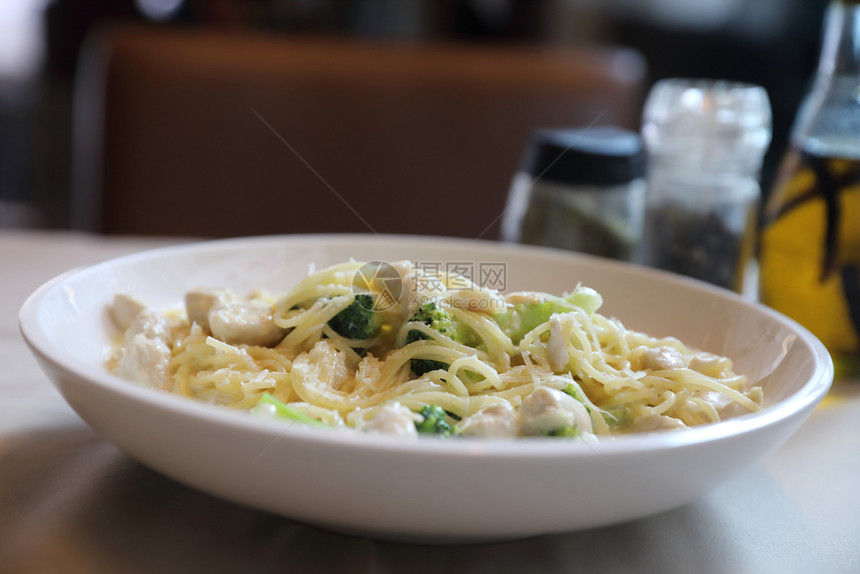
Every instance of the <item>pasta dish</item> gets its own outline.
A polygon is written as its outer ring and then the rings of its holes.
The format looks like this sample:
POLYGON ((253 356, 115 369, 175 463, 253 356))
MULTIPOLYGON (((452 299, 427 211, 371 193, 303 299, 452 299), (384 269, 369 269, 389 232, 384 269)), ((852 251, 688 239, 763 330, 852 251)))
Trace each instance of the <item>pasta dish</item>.
POLYGON ((121 334, 107 367, 123 378, 217 405, 248 410, 257 415, 324 427, 413 437, 423 434, 471 437, 567 437, 586 441, 613 434, 677 429, 714 422, 761 408, 762 388, 750 386, 745 376, 734 373, 731 359, 688 347, 676 338, 656 338, 625 328, 619 320, 598 313, 603 298, 595 290, 577 284, 570 293, 559 295, 537 292, 502 293, 479 285, 457 273, 425 270, 407 261, 390 263, 350 261, 312 272, 285 293, 258 291, 242 295, 226 289, 201 288, 186 292, 184 306, 165 310, 152 309, 126 294, 118 294, 108 309, 121 334))

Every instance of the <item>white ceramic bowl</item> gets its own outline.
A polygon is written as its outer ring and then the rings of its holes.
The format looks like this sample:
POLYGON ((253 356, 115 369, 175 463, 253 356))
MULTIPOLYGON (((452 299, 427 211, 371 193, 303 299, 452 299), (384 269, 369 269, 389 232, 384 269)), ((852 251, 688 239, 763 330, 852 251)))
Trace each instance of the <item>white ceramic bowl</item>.
POLYGON ((829 354, 811 334, 787 318, 739 296, 700 283, 629 265, 567 253, 486 242, 414 237, 329 235, 256 238, 200 243, 132 255, 60 276, 38 289, 21 309, 20 324, 23 336, 64 397, 90 426, 135 458, 174 479, 220 497, 324 527, 384 538, 434 541, 503 539, 593 527, 634 519, 683 505, 772 452, 800 426, 831 386, 833 370, 829 354), (105 371, 104 362, 113 331, 105 310, 114 293, 126 292, 157 306, 179 305, 186 290, 199 286, 286 290, 306 274, 310 263, 323 266, 353 259, 474 264, 476 273, 504 263, 506 290, 570 291, 579 281, 602 292, 605 303, 601 313, 618 317, 625 325, 658 336, 676 336, 691 345, 734 358, 736 368, 764 388, 767 406, 761 412, 685 431, 623 436, 593 446, 560 440, 404 440, 383 436, 330 432, 269 421, 132 384, 105 371))

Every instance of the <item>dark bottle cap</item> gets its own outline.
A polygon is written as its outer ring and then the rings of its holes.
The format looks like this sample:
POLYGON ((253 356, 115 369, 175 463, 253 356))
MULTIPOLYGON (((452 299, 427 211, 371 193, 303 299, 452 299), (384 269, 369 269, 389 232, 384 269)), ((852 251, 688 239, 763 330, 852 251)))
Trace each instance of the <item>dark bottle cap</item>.
POLYGON ((644 176, 646 156, 642 139, 637 133, 613 127, 594 127, 578 129, 541 129, 534 133, 522 166, 532 177, 564 184, 620 185, 644 176))

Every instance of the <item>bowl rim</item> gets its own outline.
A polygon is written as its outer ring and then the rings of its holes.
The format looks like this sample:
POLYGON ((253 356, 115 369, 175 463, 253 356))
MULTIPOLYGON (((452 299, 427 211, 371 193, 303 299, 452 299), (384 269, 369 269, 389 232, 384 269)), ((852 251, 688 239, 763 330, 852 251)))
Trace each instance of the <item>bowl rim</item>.
POLYGON ((41 362, 63 372, 66 379, 135 401, 154 409, 165 409, 175 414, 191 417, 206 424, 229 425, 234 431, 254 433, 271 441, 288 440, 399 453, 421 453, 468 458, 478 455, 499 458, 523 458, 617 456, 679 448, 728 439, 747 434, 791 418, 812 408, 823 399, 832 384, 834 369, 831 356, 820 341, 796 321, 747 297, 694 279, 632 264, 557 249, 461 238, 408 235, 328 234, 271 235, 199 241, 145 250, 114 258, 92 265, 73 268, 46 281, 27 297, 19 312, 19 329, 26 343, 41 362), (197 252, 247 247, 256 243, 284 244, 356 242, 383 243, 387 239, 400 245, 405 241, 417 245, 444 244, 449 247, 479 247, 499 252, 530 254, 550 259, 583 260, 590 264, 651 276, 753 308, 793 331, 809 348, 815 363, 813 372, 803 386, 791 395, 757 412, 741 415, 717 423, 688 428, 679 432, 635 433, 603 438, 595 444, 534 438, 484 439, 422 437, 412 440, 383 435, 311 428, 302 425, 268 420, 253 416, 246 412, 219 407, 157 389, 143 387, 63 353, 39 326, 38 314, 41 302, 70 279, 97 273, 117 265, 129 265, 148 260, 197 252))

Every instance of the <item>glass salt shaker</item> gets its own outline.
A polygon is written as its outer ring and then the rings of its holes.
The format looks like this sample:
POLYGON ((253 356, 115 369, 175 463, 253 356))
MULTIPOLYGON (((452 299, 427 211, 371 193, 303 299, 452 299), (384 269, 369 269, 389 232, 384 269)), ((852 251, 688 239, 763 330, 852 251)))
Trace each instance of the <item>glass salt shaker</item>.
POLYGON ((645 190, 645 153, 640 134, 612 127, 596 127, 577 129, 545 129, 534 132, 520 170, 513 180, 502 225, 502 237, 504 241, 553 247, 622 260, 633 260, 641 232, 645 190))
POLYGON ((767 93, 762 87, 750 84, 715 80, 668 79, 659 82, 652 88, 645 105, 642 131, 648 155, 648 168, 645 216, 641 249, 641 263, 685 275, 740 292, 744 291, 745 273, 755 251, 756 223, 761 192, 758 177, 763 158, 771 139, 771 110, 767 93))

